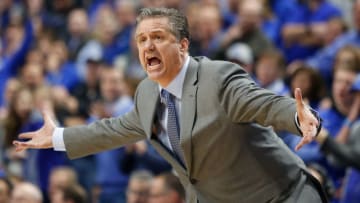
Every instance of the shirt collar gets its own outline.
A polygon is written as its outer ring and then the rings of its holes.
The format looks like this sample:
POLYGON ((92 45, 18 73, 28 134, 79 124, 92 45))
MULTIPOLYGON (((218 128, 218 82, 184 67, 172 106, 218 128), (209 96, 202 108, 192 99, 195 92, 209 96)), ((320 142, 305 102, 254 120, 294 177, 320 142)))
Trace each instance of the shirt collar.
POLYGON ((165 89, 166 90, 173 95, 178 99, 181 99, 182 95, 183 84, 185 79, 186 72, 188 68, 190 60, 190 58, 191 57, 187 56, 183 65, 183 66, 177 76, 171 81, 167 87, 161 87, 159 84, 159 89, 161 93, 161 89, 165 89))

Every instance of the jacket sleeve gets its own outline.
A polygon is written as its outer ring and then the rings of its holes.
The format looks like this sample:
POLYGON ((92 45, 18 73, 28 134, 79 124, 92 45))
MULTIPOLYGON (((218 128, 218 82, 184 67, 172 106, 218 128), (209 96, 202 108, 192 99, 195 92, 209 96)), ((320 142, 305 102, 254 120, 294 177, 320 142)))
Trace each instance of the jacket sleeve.
POLYGON ((295 123, 295 117, 296 109, 295 100, 289 97, 279 96, 272 92, 259 87, 241 67, 231 63, 225 63, 223 68, 219 68, 218 79, 220 100, 221 104, 232 121, 241 123, 250 122, 255 122, 265 126, 272 126, 277 130, 285 130, 295 134, 300 134, 295 123))
POLYGON ((142 126, 139 118, 138 111, 136 103, 136 95, 135 98, 135 106, 133 110, 123 116, 104 119, 95 122, 89 125, 66 128, 64 130, 64 141, 66 150, 68 155, 71 159, 80 157, 106 150, 112 149, 118 147, 144 139, 146 139, 146 136, 142 126))

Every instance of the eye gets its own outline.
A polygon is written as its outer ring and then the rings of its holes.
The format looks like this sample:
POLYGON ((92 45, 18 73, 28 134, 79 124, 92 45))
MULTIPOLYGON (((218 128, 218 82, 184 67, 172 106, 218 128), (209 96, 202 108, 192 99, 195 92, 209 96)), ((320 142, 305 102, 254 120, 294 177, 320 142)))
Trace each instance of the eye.
POLYGON ((164 38, 160 35, 156 35, 155 38, 155 40, 160 41, 164 38))
POLYGON ((137 38, 136 42, 139 44, 141 44, 145 42, 146 40, 146 38, 144 37, 140 37, 138 38, 137 38))

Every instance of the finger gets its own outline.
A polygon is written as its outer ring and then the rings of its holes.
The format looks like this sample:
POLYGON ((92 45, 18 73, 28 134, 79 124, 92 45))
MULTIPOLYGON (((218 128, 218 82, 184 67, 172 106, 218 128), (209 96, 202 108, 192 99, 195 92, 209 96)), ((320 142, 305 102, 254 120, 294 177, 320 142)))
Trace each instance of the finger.
POLYGON ((32 132, 28 133, 23 133, 19 134, 19 138, 24 139, 31 139, 37 134, 35 132, 32 132))
POLYGON ((301 109, 303 106, 303 100, 301 90, 300 88, 296 88, 295 90, 295 94, 294 92, 296 102, 297 110, 301 109))
POLYGON ((15 145, 15 151, 18 152, 25 150, 30 147, 28 145, 26 142, 14 141, 13 140, 13 144, 15 145))
POLYGON ((295 149, 296 151, 300 150, 303 146, 304 145, 306 144, 304 140, 305 139, 301 139, 301 141, 296 145, 295 149))
POLYGON ((306 144, 310 143, 312 139, 311 140, 311 136, 309 140, 309 136, 304 136, 301 140, 297 145, 295 148, 296 152, 297 151, 300 149, 306 144))

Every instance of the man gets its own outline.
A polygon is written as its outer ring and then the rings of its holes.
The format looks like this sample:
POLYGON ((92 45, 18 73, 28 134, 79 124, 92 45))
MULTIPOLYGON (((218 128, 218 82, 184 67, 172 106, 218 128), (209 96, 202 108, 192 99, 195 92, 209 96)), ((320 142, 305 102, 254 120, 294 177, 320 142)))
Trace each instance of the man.
POLYGON ((11 195, 11 203, 42 203, 43 201, 43 197, 39 188, 33 184, 28 182, 21 182, 23 183, 18 183, 14 188, 11 195))
POLYGON ((71 186, 72 185, 77 185, 78 183, 78 178, 76 172, 72 168, 64 166, 59 166, 61 167, 54 168, 51 172, 49 177, 48 194, 49 198, 53 203, 57 197, 56 197, 59 190, 62 192, 63 188, 67 188, 71 186))
POLYGON ((84 189, 79 185, 77 184, 73 184, 75 185, 71 185, 61 188, 55 192, 55 193, 54 197, 51 202, 54 203, 86 203, 87 201, 86 197, 86 193, 84 189))
POLYGON ((177 177, 171 173, 163 173, 163 174, 156 176, 152 182, 151 186, 150 193, 149 203, 185 203, 185 191, 181 183, 177 177))
MULTIPOLYGON (((116 149, 108 150, 95 155, 95 166, 96 164, 95 182, 99 190, 98 196, 96 196, 98 203, 125 203, 126 187, 128 180, 128 174, 123 173, 118 166, 120 160, 122 160, 125 155, 125 148, 118 148, 116 149)), ((101 118, 117 117, 125 114, 133 109, 133 102, 131 97, 127 95, 127 88, 123 73, 120 69, 117 69, 107 65, 104 65, 101 70, 100 83, 100 90, 103 101, 93 104, 92 114, 89 122, 101 118)))
POLYGON ((148 201, 148 195, 153 177, 149 172, 144 170, 139 170, 141 171, 136 171, 132 173, 129 180, 128 187, 126 193, 127 203, 147 203, 148 201))
POLYGON ((272 126, 276 129, 283 129, 297 134, 297 126, 301 130, 303 138, 295 149, 313 140, 320 126, 320 122, 303 103, 300 90, 296 90, 296 102, 292 99, 278 96, 257 86, 243 69, 232 63, 220 61, 211 61, 204 57, 194 58, 188 56, 189 35, 186 17, 177 10, 160 8, 144 8, 138 16, 135 36, 141 63, 149 76, 138 87, 135 97, 135 106, 133 110, 121 117, 102 120, 88 126, 65 128, 58 128, 48 114, 44 113, 45 124, 39 131, 21 134, 20 137, 30 139, 25 142, 15 141, 16 149, 20 151, 29 148, 49 148, 53 147, 57 150, 66 150, 70 158, 76 158, 147 138, 156 149, 175 169, 188 194, 189 202, 247 202, 320 202, 319 190, 314 189, 318 184, 305 170, 303 162, 292 154, 271 129, 263 126, 272 126))

